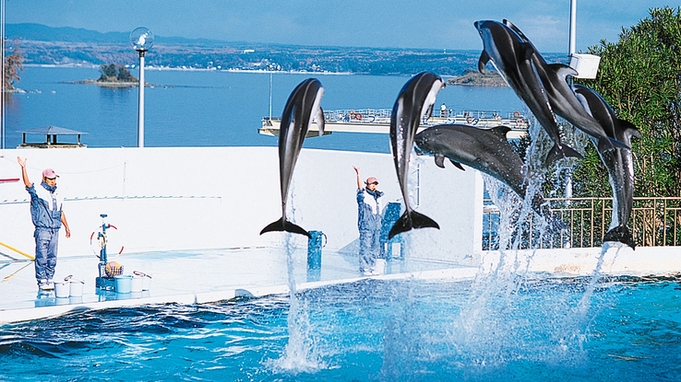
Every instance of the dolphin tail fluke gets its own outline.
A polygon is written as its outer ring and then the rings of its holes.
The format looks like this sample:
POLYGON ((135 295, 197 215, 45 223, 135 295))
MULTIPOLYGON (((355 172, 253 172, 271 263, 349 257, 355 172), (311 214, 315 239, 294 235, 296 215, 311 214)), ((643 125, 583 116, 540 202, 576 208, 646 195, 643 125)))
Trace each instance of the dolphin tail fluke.
POLYGON ((631 232, 628 227, 619 225, 609 230, 604 236, 603 241, 606 242, 611 241, 615 241, 623 243, 629 246, 635 250, 636 245, 633 239, 631 232))
POLYGON ((566 145, 559 146, 558 144, 555 144, 549 152, 545 160, 545 167, 548 167, 556 161, 563 158, 574 157, 579 159, 583 159, 583 156, 575 150, 570 147, 566 145))
POLYGON ((267 232, 282 231, 298 234, 304 235, 310 238, 310 234, 306 230, 299 226, 286 220, 284 216, 282 218, 266 226, 260 233, 260 235, 267 232))
POLYGON ((389 240, 397 234, 408 231, 412 229, 423 228, 430 227, 440 229, 439 225, 433 220, 425 215, 412 210, 406 210, 403 214, 395 223, 391 229, 388 236, 389 240))

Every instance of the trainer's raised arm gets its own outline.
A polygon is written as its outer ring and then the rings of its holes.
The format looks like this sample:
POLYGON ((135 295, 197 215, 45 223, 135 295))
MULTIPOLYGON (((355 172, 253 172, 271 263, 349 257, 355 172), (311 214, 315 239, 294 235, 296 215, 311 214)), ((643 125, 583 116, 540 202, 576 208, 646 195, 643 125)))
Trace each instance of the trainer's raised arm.
POLYGON ((22 172, 22 179, 26 187, 30 187, 31 183, 28 177, 27 171, 26 168, 26 159, 21 159, 18 155, 17 157, 17 161, 20 166, 21 166, 22 172))

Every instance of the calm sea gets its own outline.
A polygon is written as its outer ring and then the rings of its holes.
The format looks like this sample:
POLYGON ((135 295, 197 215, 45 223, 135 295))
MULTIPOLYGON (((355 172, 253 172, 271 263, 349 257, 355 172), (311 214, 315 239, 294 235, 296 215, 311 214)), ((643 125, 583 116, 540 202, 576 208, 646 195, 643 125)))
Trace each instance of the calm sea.
MULTIPOLYGON (((146 70, 145 81, 155 86, 145 89, 145 147, 175 146, 276 146, 277 138, 258 134, 261 118, 270 114, 270 78, 272 82, 272 116, 279 117, 290 93, 297 84, 312 75, 308 74, 258 73, 241 73, 210 71, 146 70)), ((91 147, 134 147, 137 143, 137 89, 112 89, 72 82, 99 78, 99 69, 50 67, 27 67, 21 74, 21 81, 16 85, 27 92, 11 94, 6 112, 6 148, 13 148, 20 144, 22 137, 19 131, 51 125, 86 132, 81 141, 91 147)), ((326 90, 321 105, 326 110, 345 109, 391 109, 400 90, 409 77, 396 76, 316 75, 326 90)), ((448 86, 439 93, 435 109, 443 102, 452 110, 495 110, 504 113, 522 109, 524 105, 509 88, 485 88, 448 86)), ((366 134, 334 133, 330 135, 306 140, 304 147, 375 152, 390 152, 388 134, 366 134)), ((41 136, 28 136, 30 142, 39 142, 45 139, 41 136)))

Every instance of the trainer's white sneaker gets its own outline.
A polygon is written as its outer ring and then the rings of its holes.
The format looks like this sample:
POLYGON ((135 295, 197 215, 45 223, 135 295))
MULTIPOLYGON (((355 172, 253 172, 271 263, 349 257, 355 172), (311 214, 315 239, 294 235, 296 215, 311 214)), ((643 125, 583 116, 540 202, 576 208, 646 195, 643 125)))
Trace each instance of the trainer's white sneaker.
POLYGON ((54 290, 54 284, 52 281, 48 280, 49 281, 39 283, 39 289, 42 290, 54 290))

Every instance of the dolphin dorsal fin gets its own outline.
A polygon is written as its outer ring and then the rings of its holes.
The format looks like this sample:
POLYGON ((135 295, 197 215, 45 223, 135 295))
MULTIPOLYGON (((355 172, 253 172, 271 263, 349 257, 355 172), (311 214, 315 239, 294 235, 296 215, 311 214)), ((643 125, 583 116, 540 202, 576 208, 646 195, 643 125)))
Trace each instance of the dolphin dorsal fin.
POLYGON ((568 65, 560 63, 553 63, 546 66, 552 71, 560 78, 566 79, 568 75, 574 77, 579 74, 576 70, 568 65))
POLYGON ((641 139, 642 137, 639 129, 634 125, 628 121, 620 119, 617 119, 618 128, 624 131, 625 136, 626 136, 630 139, 631 137, 635 137, 641 139))
POLYGON ((500 125, 490 129, 489 131, 499 138, 500 139, 507 139, 507 133, 512 130, 510 127, 504 125, 500 125))

